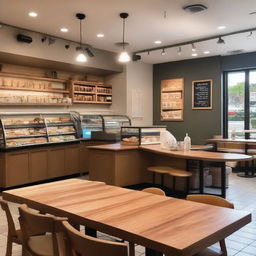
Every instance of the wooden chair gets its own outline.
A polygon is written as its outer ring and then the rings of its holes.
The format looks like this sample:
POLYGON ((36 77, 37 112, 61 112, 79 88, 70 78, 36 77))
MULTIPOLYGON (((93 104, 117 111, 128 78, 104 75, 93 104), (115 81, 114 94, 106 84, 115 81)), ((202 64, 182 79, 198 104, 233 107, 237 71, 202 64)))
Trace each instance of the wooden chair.
POLYGON ((3 200, 0 200, 0 203, 1 207, 5 212, 7 218, 8 228, 7 241, 6 256, 11 256, 12 254, 12 244, 14 243, 22 245, 22 236, 21 231, 20 229, 16 229, 15 226, 10 210, 7 202, 3 200))
POLYGON ((59 251, 60 252, 57 240, 57 233, 59 233, 58 227, 61 227, 56 223, 67 219, 65 218, 59 218, 52 216, 44 215, 33 211, 29 209, 25 204, 19 207, 20 218, 19 218, 22 234, 22 238, 23 252, 27 254, 27 253, 33 256, 60 256, 59 251))
POLYGON ((70 255, 91 256, 99 255, 106 256, 128 256, 128 249, 126 244, 122 243, 106 241, 102 240, 82 234, 70 225, 67 221, 62 221, 63 228, 66 244, 67 255, 72 256, 70 255))
POLYGON ((165 193, 162 189, 153 187, 148 187, 150 188, 146 188, 141 191, 153 194, 165 196, 166 194, 165 193))
MULTIPOLYGON (((234 205, 221 197, 210 195, 188 195, 186 198, 187 200, 196 202, 201 203, 227 208, 234 209, 234 205)), ((215 256, 219 255, 223 256, 227 256, 227 250, 224 238, 223 240, 219 241, 220 246, 221 250, 220 252, 218 251, 214 251, 208 248, 207 248, 203 251, 195 255, 198 256, 215 256)))

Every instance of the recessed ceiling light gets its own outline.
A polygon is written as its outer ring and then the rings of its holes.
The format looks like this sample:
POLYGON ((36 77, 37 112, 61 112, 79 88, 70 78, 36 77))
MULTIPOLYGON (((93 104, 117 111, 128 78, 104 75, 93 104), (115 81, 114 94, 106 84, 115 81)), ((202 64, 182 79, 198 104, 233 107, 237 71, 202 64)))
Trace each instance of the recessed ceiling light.
POLYGON ((210 51, 204 51, 204 54, 210 54, 210 51))
POLYGON ((161 44, 163 42, 159 40, 157 40, 153 43, 157 44, 161 44))
POLYGON ((69 29, 64 27, 60 29, 60 31, 65 33, 69 31, 69 29))
POLYGON ((104 36, 104 34, 100 33, 98 34, 97 35, 98 38, 103 38, 104 36))
POLYGON ((223 26, 218 26, 218 30, 221 30, 226 29, 226 26, 222 25, 223 26))
POLYGON ((193 58, 194 57, 198 56, 198 54, 196 53, 192 53, 193 58))
POLYGON ((30 12, 27 14, 31 17, 37 17, 39 15, 35 12, 30 12))

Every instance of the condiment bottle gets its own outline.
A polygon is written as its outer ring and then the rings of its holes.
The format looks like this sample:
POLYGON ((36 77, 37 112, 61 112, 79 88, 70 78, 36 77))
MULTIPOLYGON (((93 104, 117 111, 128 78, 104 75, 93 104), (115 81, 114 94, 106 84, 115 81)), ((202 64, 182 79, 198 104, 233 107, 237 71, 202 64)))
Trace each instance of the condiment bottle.
POLYGON ((188 135, 188 133, 186 133, 186 135, 184 139, 184 149, 185 151, 189 151, 191 148, 191 139, 188 135))

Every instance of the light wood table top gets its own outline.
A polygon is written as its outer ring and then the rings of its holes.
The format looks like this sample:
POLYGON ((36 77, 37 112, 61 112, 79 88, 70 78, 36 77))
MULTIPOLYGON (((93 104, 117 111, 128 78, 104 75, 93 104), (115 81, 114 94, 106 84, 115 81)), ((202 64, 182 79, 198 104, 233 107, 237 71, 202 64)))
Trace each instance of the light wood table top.
POLYGON ((207 139, 207 142, 210 143, 216 143, 221 142, 241 144, 255 145, 256 144, 256 140, 254 139, 233 139, 235 140, 231 139, 227 139, 221 138, 217 139, 211 138, 213 139, 207 139))
POLYGON ((71 179, 6 191, 3 192, 3 199, 18 203, 25 203, 32 208, 60 216, 65 216, 76 222, 107 233, 161 252, 168 256, 189 256, 196 253, 233 233, 251 221, 251 214, 244 212, 167 197, 155 195, 148 193, 107 185, 100 183, 78 179, 71 179))
POLYGON ((248 161, 252 159, 252 157, 247 155, 241 154, 226 153, 212 152, 203 151, 199 150, 193 151, 194 150, 186 151, 173 151, 161 149, 160 145, 144 145, 146 146, 142 146, 138 147, 142 150, 147 151, 154 153, 168 156, 176 158, 181 158, 186 159, 197 160, 208 161, 217 162, 238 161, 248 161))

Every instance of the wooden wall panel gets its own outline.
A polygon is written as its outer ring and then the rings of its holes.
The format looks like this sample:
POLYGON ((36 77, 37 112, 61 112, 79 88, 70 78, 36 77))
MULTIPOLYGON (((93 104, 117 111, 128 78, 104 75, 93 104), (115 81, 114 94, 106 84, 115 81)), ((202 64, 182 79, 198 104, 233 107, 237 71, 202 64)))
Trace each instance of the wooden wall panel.
POLYGON ((79 161, 80 155, 79 157, 80 152, 80 148, 79 145, 75 145, 77 146, 72 146, 65 148, 65 169, 64 171, 65 175, 69 175, 77 173, 80 171, 80 165, 79 161))
POLYGON ((65 163, 64 159, 65 155, 65 149, 63 148, 56 148, 48 151, 48 177, 51 178, 63 176, 64 169, 65 167, 65 163))

